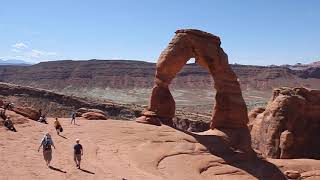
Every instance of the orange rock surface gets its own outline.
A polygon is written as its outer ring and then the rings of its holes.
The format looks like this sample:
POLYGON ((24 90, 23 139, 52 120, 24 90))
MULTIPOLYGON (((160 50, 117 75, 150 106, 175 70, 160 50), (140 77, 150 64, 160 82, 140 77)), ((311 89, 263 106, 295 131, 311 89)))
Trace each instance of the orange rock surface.
POLYGON ((149 105, 148 109, 143 116, 137 119, 137 122, 156 124, 160 121, 165 124, 172 124, 171 121, 175 114, 175 102, 169 90, 169 86, 177 74, 184 66, 190 58, 195 58, 196 62, 208 70, 214 79, 214 87, 217 91, 215 99, 216 101, 212 116, 211 128, 247 128, 248 118, 246 105, 244 101, 238 80, 236 75, 231 68, 228 62, 228 58, 226 54, 220 46, 220 38, 209 33, 198 30, 190 29, 181 29, 183 30, 178 30, 166 49, 161 54, 157 62, 155 78, 149 105))

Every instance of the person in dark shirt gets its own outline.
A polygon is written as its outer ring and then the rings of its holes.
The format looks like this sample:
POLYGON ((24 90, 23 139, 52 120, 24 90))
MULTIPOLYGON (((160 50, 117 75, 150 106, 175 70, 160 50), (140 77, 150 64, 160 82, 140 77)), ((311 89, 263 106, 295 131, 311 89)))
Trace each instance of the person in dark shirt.
POLYGON ((6 120, 4 122, 4 126, 8 128, 10 130, 16 132, 16 130, 12 121, 10 118, 10 116, 7 116, 6 120))
POLYGON ((73 121, 75 125, 75 123, 76 113, 74 112, 72 112, 71 116, 72 120, 71 118, 71 125, 72 123, 73 121))
POLYGON ((76 144, 74 146, 74 160, 78 169, 80 169, 81 156, 83 155, 83 150, 82 145, 78 142, 81 140, 77 139, 76 140, 76 144))

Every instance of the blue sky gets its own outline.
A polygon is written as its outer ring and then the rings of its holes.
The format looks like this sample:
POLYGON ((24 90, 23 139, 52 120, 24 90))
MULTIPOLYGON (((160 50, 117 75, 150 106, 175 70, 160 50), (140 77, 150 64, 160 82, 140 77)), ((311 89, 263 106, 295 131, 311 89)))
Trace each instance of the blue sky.
POLYGON ((314 0, 254 0, 250 1, 242 0, 146 0, 56 0, 52 1, 46 0, 19 0, 1 0, 0 5, 0 59, 22 59, 32 62, 51 60, 68 59, 131 59, 155 62, 162 51, 174 35, 175 29, 186 28, 195 28, 210 32, 221 37, 222 46, 229 56, 230 63, 267 65, 272 64, 284 64, 307 63, 320 60, 320 1, 314 0))

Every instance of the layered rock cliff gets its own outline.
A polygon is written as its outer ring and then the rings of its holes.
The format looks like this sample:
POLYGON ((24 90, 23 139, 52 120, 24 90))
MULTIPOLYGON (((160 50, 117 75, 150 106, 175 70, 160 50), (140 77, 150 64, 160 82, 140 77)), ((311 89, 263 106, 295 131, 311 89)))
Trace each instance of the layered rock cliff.
MULTIPOLYGON (((115 60, 101 60, 79 61, 63 60, 65 61, 43 62, 35 65, 23 67, 19 66, 0 66, 0 81, 46 89, 61 90, 68 90, 91 89, 97 88, 100 89, 112 88, 123 89, 146 88, 152 87, 153 81, 153 77, 155 73, 155 64, 141 61, 115 60)), ((240 79, 241 86, 243 90, 250 90, 254 89, 261 90, 270 90, 276 87, 287 86, 292 87, 303 86, 315 88, 320 88, 320 67, 315 65, 302 68, 296 68, 289 66, 266 66, 230 65, 240 79)), ((172 85, 173 88, 188 89, 211 89, 213 81, 208 72, 204 69, 195 64, 187 64, 177 76, 172 85)))

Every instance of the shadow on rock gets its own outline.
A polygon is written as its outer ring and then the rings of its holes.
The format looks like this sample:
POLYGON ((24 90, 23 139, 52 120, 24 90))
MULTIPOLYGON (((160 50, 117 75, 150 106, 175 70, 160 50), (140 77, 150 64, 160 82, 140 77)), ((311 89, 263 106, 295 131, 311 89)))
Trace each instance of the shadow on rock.
POLYGON ((218 129, 210 130, 200 133, 195 134, 187 131, 178 130, 183 132, 189 135, 194 137, 199 143, 206 147, 211 154, 219 157, 223 159, 227 164, 243 170, 255 177, 259 179, 278 180, 286 180, 285 176, 276 165, 273 164, 260 157, 258 157, 254 150, 251 147, 251 139, 250 134, 248 129, 244 128, 242 129, 218 129))
POLYGON ((80 168, 80 170, 86 173, 91 174, 95 174, 95 173, 88 170, 87 170, 80 168))
POLYGON ((68 138, 64 136, 59 134, 59 136, 65 139, 69 139, 68 138))
POLYGON ((67 172, 55 167, 51 166, 49 166, 50 169, 56 171, 63 173, 67 173, 67 172))

